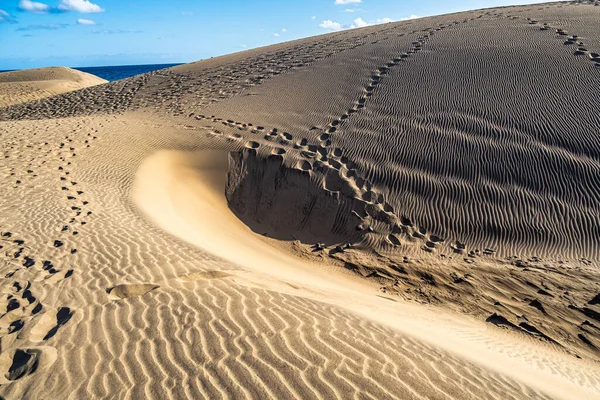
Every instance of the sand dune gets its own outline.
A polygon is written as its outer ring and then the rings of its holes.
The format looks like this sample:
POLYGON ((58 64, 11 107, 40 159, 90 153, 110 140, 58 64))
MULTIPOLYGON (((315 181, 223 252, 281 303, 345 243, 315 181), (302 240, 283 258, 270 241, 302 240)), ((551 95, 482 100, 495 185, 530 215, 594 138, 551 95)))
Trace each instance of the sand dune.
MULTIPOLYGON (((596 0, 481 10, 345 31, 228 55, 0 108, 1 175, 0 228, 0 395, 6 398, 473 398, 600 398, 600 282, 598 270, 599 176, 600 5, 596 0)), ((14 98, 31 99, 12 91, 14 98)))
POLYGON ((52 96, 62 93, 69 92, 108 82, 91 74, 64 67, 47 67, 34 69, 5 72, 0 73, 0 107, 4 107, 20 103, 27 102, 52 96))

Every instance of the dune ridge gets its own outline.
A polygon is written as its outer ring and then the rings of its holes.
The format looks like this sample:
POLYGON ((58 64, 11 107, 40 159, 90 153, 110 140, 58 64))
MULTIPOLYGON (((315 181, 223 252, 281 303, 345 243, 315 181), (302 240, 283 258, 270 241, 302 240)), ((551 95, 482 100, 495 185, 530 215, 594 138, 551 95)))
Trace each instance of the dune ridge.
POLYGON ((48 67, 42 68, 4 72, 0 73, 0 107, 7 107, 20 103, 24 103, 56 95, 61 93, 70 92, 101 84, 108 82, 91 74, 65 67, 48 67))
POLYGON ((0 395, 6 398, 216 398, 220 397, 281 398, 599 398, 600 313, 598 263, 598 103, 599 1, 590 1, 488 9, 344 31, 214 58, 0 109, 1 178, 0 225, 0 395))

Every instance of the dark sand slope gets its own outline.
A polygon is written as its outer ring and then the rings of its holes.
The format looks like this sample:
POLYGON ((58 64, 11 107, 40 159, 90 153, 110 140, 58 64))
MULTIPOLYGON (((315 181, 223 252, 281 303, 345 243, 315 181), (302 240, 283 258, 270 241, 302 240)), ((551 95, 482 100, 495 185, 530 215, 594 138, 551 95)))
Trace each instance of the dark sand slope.
MULTIPOLYGON (((459 240, 474 249, 492 248, 502 254, 597 258, 600 247, 600 168, 599 103, 600 71, 589 58, 590 52, 599 51, 600 30, 578 38, 584 45, 564 45, 564 41, 577 31, 577 25, 593 26, 600 14, 587 11, 588 7, 572 7, 574 25, 564 16, 560 26, 550 15, 546 18, 552 29, 540 31, 544 11, 518 9, 443 24, 420 22, 418 27, 435 26, 412 36, 387 35, 372 46, 376 55, 368 60, 360 59, 364 49, 348 51, 335 58, 340 62, 320 61, 310 69, 273 80, 252 91, 253 96, 243 96, 209 107, 205 113, 239 121, 259 123, 291 133, 294 143, 302 138, 329 148, 340 148, 343 156, 354 163, 357 175, 370 182, 392 207, 397 217, 405 216, 417 226, 448 241, 459 240), (580 56, 573 55, 578 47, 589 47, 589 52, 580 56), (570 32, 566 36, 556 35, 554 26, 570 32), (314 82, 315 93, 305 89, 307 81, 314 82), (306 112, 298 113, 298 103, 308 105, 306 112), (539 23, 531 24, 526 17, 534 17, 539 23)), ((329 150, 333 160, 342 160, 329 150)))
POLYGON ((0 109, 1 177, 3 196, 0 202, 2 313, 0 317, 0 394, 8 398, 188 397, 325 398, 600 398, 600 303, 600 2, 587 1, 481 10, 334 33, 202 61, 0 109))

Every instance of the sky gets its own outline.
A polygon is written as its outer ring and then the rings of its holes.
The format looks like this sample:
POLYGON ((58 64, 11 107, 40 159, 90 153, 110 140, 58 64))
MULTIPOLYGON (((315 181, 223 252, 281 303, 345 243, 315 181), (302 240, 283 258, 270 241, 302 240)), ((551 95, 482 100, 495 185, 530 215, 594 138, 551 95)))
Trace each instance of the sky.
POLYGON ((262 46, 340 30, 356 28, 368 25, 481 8, 517 4, 524 4, 542 1, 498 0, 301 0, 132 0, 0 0, 0 70, 32 68, 60 65, 74 67, 144 64, 183 63, 262 46))

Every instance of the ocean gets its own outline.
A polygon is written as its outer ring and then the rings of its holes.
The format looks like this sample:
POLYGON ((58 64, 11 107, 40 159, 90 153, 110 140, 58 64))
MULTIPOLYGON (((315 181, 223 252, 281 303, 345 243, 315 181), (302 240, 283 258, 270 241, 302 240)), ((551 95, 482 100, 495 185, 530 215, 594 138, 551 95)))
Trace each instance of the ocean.
POLYGON ((74 69, 92 74, 109 81, 114 81, 141 74, 178 65, 181 64, 149 64, 145 65, 135 65, 113 66, 83 67, 71 67, 74 69))

